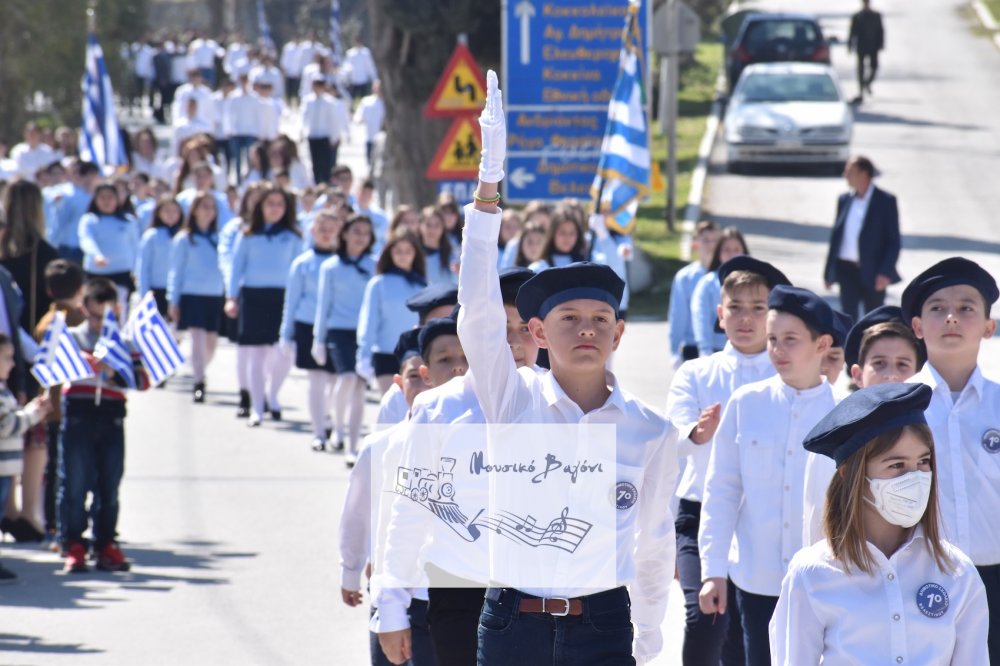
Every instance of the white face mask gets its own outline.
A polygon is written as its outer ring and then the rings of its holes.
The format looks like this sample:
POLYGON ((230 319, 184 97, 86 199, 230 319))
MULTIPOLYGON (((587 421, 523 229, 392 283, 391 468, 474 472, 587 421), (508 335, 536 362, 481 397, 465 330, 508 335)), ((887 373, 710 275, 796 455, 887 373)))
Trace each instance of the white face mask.
POLYGON ((891 524, 907 528, 911 527, 920 521, 924 514, 928 503, 931 488, 932 472, 912 471, 896 478, 888 479, 868 479, 874 500, 868 500, 885 520, 891 524))

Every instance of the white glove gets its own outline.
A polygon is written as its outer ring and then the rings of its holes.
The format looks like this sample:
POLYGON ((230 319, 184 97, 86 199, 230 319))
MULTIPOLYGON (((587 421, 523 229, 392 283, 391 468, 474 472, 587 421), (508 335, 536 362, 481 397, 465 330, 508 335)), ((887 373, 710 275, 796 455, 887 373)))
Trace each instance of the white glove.
POLYGON ((602 214, 594 213, 589 216, 588 223, 589 227, 594 233, 597 238, 603 240, 609 237, 609 231, 605 222, 604 216, 602 214))
POLYGON ((325 345, 319 342, 314 342, 311 348, 311 355, 318 365, 325 366, 327 362, 327 351, 325 345))
POLYGON ((479 180, 488 183, 498 183, 503 179, 504 175, 503 167, 506 154, 506 127, 501 92, 498 88, 498 81, 496 73, 492 70, 487 71, 487 95, 485 105, 479 119, 482 143, 481 160, 479 172, 479 180))
POLYGON ((370 383, 374 377, 374 371, 370 357, 362 357, 357 360, 355 372, 367 382, 370 383))

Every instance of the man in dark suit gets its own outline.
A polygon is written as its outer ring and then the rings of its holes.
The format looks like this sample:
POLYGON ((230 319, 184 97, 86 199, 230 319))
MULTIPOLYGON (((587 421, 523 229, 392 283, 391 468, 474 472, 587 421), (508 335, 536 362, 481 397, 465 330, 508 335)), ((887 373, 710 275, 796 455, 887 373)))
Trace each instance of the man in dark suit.
POLYGON ((851 190, 838 198, 836 219, 831 235, 824 276, 828 290, 834 282, 840 285, 841 310, 857 320, 859 302, 864 304, 864 313, 884 304, 886 287, 901 280, 895 268, 901 247, 897 202, 894 196, 874 186, 872 182, 875 170, 871 160, 857 155, 847 162, 844 175, 851 190))
POLYGON ((856 52, 857 60, 857 73, 859 89, 857 100, 861 101, 865 92, 871 95, 871 84, 875 77, 878 67, 878 52, 884 48, 884 32, 880 13, 870 9, 870 0, 863 0, 863 9, 852 16, 848 42, 848 50, 856 52), (867 73, 865 65, 866 60, 868 64, 867 73))

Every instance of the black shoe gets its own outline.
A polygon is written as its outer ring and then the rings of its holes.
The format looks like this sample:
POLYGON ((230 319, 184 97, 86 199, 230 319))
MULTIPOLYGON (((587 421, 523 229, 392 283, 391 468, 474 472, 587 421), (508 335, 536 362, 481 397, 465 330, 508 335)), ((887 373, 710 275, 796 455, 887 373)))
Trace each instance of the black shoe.
POLYGON ((332 445, 332 450, 338 452, 343 451, 345 447, 345 443, 343 439, 339 439, 332 445))
POLYGON ((22 543, 39 543, 44 539, 45 534, 37 529, 30 521, 22 517, 14 521, 10 532, 17 542, 22 543))
POLYGON ((315 437, 312 441, 311 447, 313 451, 322 452, 326 450, 326 440, 318 437, 315 437))
POLYGON ((330 440, 333 434, 333 429, 331 428, 326 428, 325 430, 326 440, 330 440))
POLYGON ((193 401, 196 403, 203 403, 205 399, 205 382, 199 382, 194 385, 193 396, 193 401))
POLYGON ((273 421, 281 421, 282 419, 282 414, 281 410, 270 410, 270 414, 272 418, 273 421))
POLYGON ((240 390, 240 399, 237 414, 237 418, 247 418, 250 414, 250 395, 248 391, 244 390, 240 390))
POLYGON ((16 583, 18 579, 18 575, 12 571, 6 568, 0 563, 0 585, 16 583))
POLYGON ((2 518, 0 518, 0 532, 14 535, 15 521, 5 517, 2 518))

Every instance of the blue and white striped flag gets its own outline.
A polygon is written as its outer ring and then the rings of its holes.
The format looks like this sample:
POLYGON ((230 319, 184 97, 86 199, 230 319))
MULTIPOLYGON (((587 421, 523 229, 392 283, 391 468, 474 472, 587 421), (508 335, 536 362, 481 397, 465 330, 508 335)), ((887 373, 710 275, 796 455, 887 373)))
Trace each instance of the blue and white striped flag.
POLYGON ((85 70, 82 82, 82 105, 81 158, 103 166, 116 166, 128 164, 116 114, 111 80, 106 67, 102 49, 95 34, 90 32, 87 41, 85 70))
POLYGON ((330 31, 331 57, 334 63, 339 65, 343 58, 343 49, 341 39, 340 10, 340 5, 339 0, 331 0, 330 21, 330 31))
POLYGON ((47 389, 54 386, 93 377, 94 373, 89 364, 83 357, 77 344, 67 329, 64 313, 57 311, 49 327, 46 331, 38 351, 34 358, 31 372, 42 387, 47 389))
POLYGON ((619 73, 609 105, 608 120, 603 141, 598 169, 591 191, 596 211, 605 214, 609 229, 622 234, 630 234, 634 227, 635 215, 639 202, 648 197, 650 190, 651 160, 643 83, 643 48, 638 16, 639 0, 631 0, 623 34, 619 73))
POLYGON ((265 48, 274 53, 276 48, 271 33, 264 8, 263 0, 257 0, 256 4, 259 36, 260 41, 265 48))
POLYGON ((168 326, 158 311, 153 293, 148 291, 135 309, 126 327, 126 334, 139 351, 142 363, 148 374, 151 385, 157 385, 171 376, 185 361, 168 326))
POLYGON ((136 388, 136 383, 132 359, 124 340, 119 331, 117 319, 110 307, 107 307, 105 313, 100 337, 95 345, 94 356, 105 363, 124 379, 128 388, 136 388))

